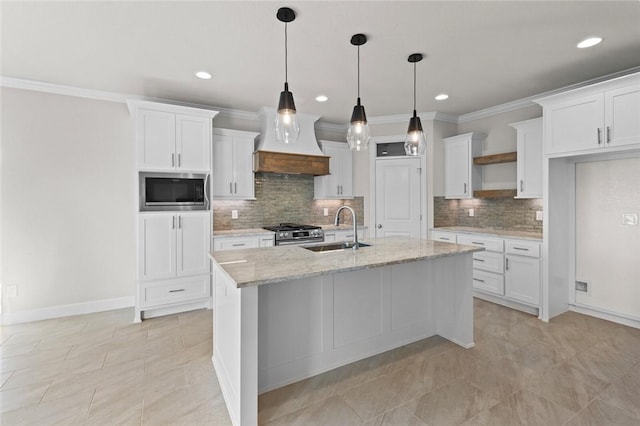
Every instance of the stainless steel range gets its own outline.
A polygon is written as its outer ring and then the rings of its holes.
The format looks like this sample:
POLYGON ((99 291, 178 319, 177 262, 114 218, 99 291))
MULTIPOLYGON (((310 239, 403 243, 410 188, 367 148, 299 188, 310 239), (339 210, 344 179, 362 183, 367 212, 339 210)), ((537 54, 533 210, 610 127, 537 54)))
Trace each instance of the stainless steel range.
POLYGON ((317 242, 324 242, 324 233, 321 227, 317 226, 288 223, 280 223, 282 224, 263 228, 275 232, 275 245, 284 245, 299 244, 317 242))

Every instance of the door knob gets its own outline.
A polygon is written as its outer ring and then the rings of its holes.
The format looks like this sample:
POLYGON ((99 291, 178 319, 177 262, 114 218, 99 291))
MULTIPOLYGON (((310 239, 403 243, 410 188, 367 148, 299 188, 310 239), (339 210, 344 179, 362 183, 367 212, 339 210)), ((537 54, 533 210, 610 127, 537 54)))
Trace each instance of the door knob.
POLYGON ((377 227, 379 229, 383 228, 382 227, 382 224, 378 224, 377 227))

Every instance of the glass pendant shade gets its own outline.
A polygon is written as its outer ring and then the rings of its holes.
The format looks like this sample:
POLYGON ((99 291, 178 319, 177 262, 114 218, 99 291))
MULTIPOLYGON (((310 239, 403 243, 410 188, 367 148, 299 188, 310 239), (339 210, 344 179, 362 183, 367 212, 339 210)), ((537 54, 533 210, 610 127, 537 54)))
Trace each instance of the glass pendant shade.
POLYGON ((296 142, 298 138, 300 130, 298 121, 296 115, 295 105, 292 93, 288 89, 288 83, 285 82, 284 89, 280 94, 280 98, 275 123, 276 140, 287 144, 296 142))
POLYGON ((350 123, 347 134, 347 141, 351 150, 359 151, 368 149, 370 137, 370 132, 364 107, 360 102, 360 98, 358 98, 357 103, 354 107, 350 123))
POLYGON ((406 155, 411 156, 417 156, 425 153, 426 142, 420 118, 417 115, 415 109, 412 117, 411 117, 407 132, 406 138, 404 146, 406 155))

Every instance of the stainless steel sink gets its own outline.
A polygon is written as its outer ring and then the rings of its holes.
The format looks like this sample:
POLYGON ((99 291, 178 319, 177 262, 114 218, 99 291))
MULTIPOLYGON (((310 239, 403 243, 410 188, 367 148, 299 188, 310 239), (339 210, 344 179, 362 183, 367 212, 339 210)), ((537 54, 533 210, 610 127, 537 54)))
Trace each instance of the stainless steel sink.
MULTIPOLYGON (((354 242, 342 242, 340 243, 330 243, 317 245, 303 246, 301 247, 308 250, 316 252, 328 252, 345 250, 354 248, 354 242)), ((369 244, 358 242, 358 248, 367 247, 372 246, 369 244)))

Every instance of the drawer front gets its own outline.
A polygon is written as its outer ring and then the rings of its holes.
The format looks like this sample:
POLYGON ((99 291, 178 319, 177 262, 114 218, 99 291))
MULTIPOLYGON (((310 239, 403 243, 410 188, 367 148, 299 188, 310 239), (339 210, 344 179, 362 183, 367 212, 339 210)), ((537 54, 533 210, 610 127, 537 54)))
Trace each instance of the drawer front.
POLYGON ((214 251, 233 250, 251 248, 257 248, 259 245, 259 239, 256 237, 242 237, 226 238, 222 238, 216 239, 214 236, 214 251))
POLYGON ((473 253, 473 268, 485 271, 501 274, 504 272, 504 257, 502 253, 491 252, 487 251, 482 251, 473 253))
POLYGON ((504 296, 504 279, 503 275, 473 269, 473 285, 474 289, 480 290, 489 293, 497 295, 504 296))
MULTIPOLYGON (((336 230, 334 233, 335 237, 334 241, 352 241, 354 238, 354 234, 352 230, 336 230)), ((359 228, 357 232, 358 233, 358 237, 359 239, 363 239, 363 230, 359 228)))
POLYGON ((490 237, 469 235, 465 234, 458 234, 457 239, 457 244, 471 245, 481 247, 483 247, 487 250, 498 252, 503 252, 504 248, 503 239, 490 237))
POLYGON ((432 231, 432 240, 437 241, 452 243, 456 243, 457 241, 456 235, 455 233, 439 231, 432 231))
POLYGON ((540 243, 524 240, 505 240, 505 249, 506 253, 511 254, 531 257, 540 258, 540 243))
POLYGON ((141 289, 141 304, 143 308, 190 301, 210 297, 211 293, 210 288, 210 275, 199 276, 144 285, 141 289))

